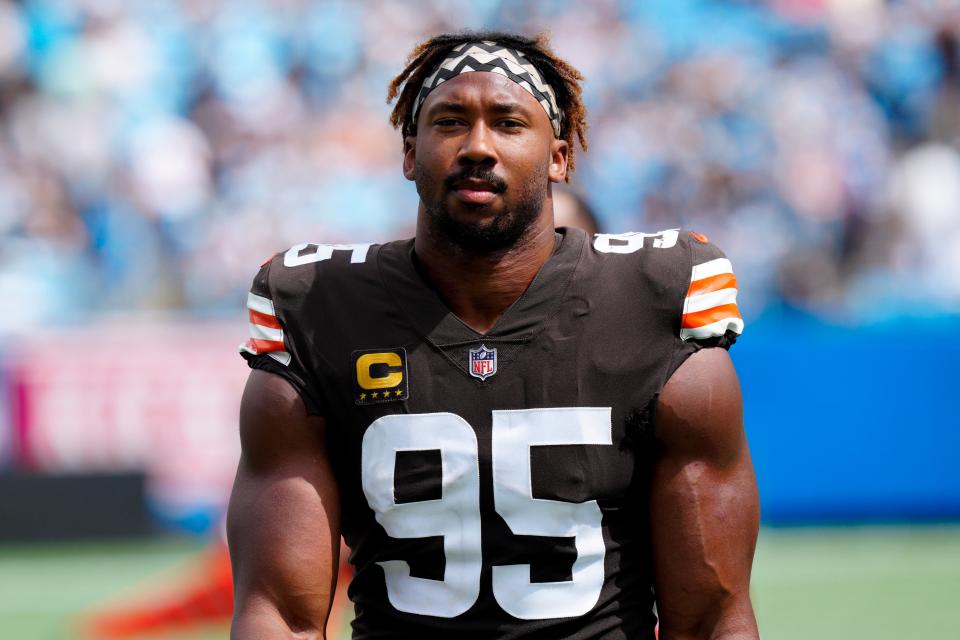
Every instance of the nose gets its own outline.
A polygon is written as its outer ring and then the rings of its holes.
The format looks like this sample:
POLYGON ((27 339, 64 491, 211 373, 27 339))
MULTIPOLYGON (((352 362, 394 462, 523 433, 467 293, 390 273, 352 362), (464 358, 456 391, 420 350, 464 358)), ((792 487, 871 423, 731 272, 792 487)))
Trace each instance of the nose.
POLYGON ((462 164, 479 164, 494 165, 497 161, 497 156, 492 133, 493 133, 483 120, 477 120, 470 128, 466 136, 463 140, 458 155, 458 162, 462 164))

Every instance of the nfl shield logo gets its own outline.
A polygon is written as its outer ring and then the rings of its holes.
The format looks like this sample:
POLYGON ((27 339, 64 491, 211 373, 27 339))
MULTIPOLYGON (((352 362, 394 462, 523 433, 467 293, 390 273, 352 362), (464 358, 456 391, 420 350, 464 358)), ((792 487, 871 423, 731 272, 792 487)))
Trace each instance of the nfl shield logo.
POLYGON ((496 374, 497 370, 497 352, 496 348, 488 349, 485 345, 481 345, 478 349, 469 349, 469 364, 470 374, 478 379, 483 380, 496 374))

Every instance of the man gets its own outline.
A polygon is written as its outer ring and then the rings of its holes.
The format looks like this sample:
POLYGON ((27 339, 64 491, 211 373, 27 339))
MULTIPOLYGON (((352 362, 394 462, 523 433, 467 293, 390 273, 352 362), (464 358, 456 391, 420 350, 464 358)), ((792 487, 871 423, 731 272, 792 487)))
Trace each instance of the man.
POLYGON ((662 638, 758 638, 747 587, 759 520, 756 485, 742 427, 740 393, 727 348, 742 328, 730 263, 701 235, 682 232, 588 236, 576 229, 554 231, 550 184, 564 181, 573 166, 573 142, 585 143, 579 72, 552 54, 544 42, 501 33, 441 35, 419 46, 388 94, 398 99, 391 121, 403 131, 403 175, 415 182, 421 200, 415 239, 378 246, 299 244, 264 264, 249 296, 252 338, 242 350, 254 369, 243 396, 240 427, 243 450, 227 523, 237 585, 233 638, 320 638, 324 632, 343 533, 357 571, 349 592, 356 608, 354 638, 653 638, 657 607, 662 638))

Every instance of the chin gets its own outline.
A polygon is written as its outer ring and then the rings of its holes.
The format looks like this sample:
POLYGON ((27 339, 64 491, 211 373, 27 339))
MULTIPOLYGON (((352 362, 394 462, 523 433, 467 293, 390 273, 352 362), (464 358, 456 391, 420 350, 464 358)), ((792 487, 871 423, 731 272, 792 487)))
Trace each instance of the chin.
POLYGON ((478 204, 458 202, 450 211, 453 217, 467 223, 474 222, 483 226, 498 224, 507 225, 511 219, 516 217, 515 213, 507 207, 502 201, 497 200, 487 204, 478 204))
POLYGON ((472 253, 483 254, 509 249, 522 241, 529 228, 536 223, 543 201, 517 203, 517 209, 512 208, 502 194, 488 203, 474 203, 466 202, 455 194, 448 192, 445 197, 425 207, 433 233, 465 251, 472 253))
POLYGON ((472 217, 451 216, 439 225, 439 230, 446 239, 462 249, 472 253, 489 253, 511 248, 520 242, 526 230, 525 226, 518 224, 514 218, 505 214, 479 218, 475 212, 472 217))
POLYGON ((501 208, 488 205, 469 205, 460 204, 447 210, 448 223, 460 226, 482 230, 505 226, 510 226, 508 220, 511 216, 501 208))

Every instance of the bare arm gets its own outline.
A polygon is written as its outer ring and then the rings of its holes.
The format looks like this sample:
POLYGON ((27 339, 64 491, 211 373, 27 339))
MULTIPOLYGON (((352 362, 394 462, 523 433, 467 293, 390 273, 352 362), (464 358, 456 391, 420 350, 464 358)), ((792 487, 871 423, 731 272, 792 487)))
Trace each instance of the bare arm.
POLYGON ((759 638, 749 594, 749 581, 759 522, 759 502, 755 477, 742 424, 742 408, 739 384, 729 355, 722 349, 705 349, 691 356, 673 375, 661 395, 657 410, 657 436, 659 449, 651 492, 651 519, 654 553, 655 588, 661 621, 660 640, 744 640, 759 638))
POLYGON ((337 489, 325 446, 325 420, 307 415, 302 400, 292 386, 281 377, 259 370, 251 371, 241 402, 240 429, 242 452, 230 502, 227 524, 235 587, 235 611, 231 633, 232 640, 322 639, 335 587, 339 555, 339 505, 337 489))

